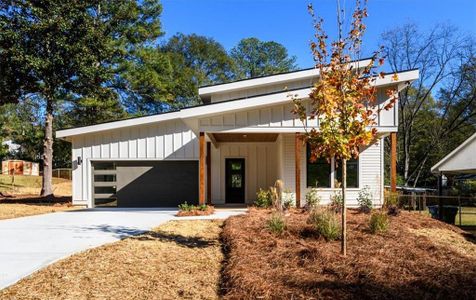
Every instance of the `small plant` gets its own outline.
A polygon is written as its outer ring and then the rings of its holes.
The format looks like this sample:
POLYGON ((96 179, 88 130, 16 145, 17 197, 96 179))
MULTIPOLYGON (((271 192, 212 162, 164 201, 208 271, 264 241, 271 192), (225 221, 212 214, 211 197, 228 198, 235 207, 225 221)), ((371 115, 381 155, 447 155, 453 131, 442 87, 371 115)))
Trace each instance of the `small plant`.
POLYGON ((179 210, 188 212, 192 211, 195 206, 189 204, 185 201, 184 203, 178 205, 179 210))
POLYGON ((306 207, 308 210, 312 210, 318 207, 320 203, 321 199, 321 198, 318 193, 318 189, 314 188, 312 188, 307 192, 305 196, 306 202, 306 207))
POLYGON ((313 210, 309 216, 308 223, 312 224, 316 231, 323 237, 328 241, 331 241, 339 239, 341 232, 341 227, 338 216, 333 211, 325 209, 327 210, 313 210))
POLYGON ((333 210, 337 213, 341 212, 342 210, 343 199, 342 192, 340 191, 335 191, 330 197, 330 201, 331 201, 330 205, 333 210))
POLYGON ((192 216, 205 215, 209 215, 214 213, 214 207, 209 205, 204 204, 198 205, 189 204, 185 202, 179 205, 178 206, 179 210, 177 214, 177 216, 192 216))
POLYGON ((286 228, 286 223, 284 218, 282 214, 280 213, 274 213, 271 217, 271 218, 267 220, 266 225, 268 230, 275 234, 279 235, 283 234, 286 228))
POLYGON ((369 213, 372 209, 372 194, 369 186, 367 185, 366 185, 359 191, 357 201, 358 202, 360 211, 367 213, 369 213))
POLYGON ((384 205, 387 209, 387 214, 393 216, 398 216, 400 213, 398 195, 398 193, 392 192, 386 192, 385 196, 384 205))
POLYGON ((283 207, 286 209, 297 206, 296 205, 296 203, 295 198, 291 190, 287 189, 285 189, 283 193, 282 199, 283 207))
POLYGON ((382 212, 376 212, 371 215, 369 224, 369 228, 372 234, 381 233, 383 233, 387 231, 389 226, 389 220, 388 215, 382 212))
POLYGON ((271 194, 269 190, 264 190, 260 188, 256 195, 257 195, 257 198, 255 202, 254 203, 257 207, 266 208, 270 207, 272 204, 271 194))

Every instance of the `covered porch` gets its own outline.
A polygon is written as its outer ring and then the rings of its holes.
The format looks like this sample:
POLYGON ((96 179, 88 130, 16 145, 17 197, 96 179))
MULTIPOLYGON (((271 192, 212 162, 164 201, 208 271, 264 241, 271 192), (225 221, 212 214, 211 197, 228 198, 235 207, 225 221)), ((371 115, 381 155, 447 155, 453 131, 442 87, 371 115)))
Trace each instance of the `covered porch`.
MULTIPOLYGON (((205 203, 217 205, 243 205, 252 204, 256 199, 256 193, 260 188, 266 189, 273 185, 279 179, 283 181, 285 191, 292 194, 298 207, 305 204, 305 195, 308 190, 307 179, 306 145, 302 141, 301 132, 199 132, 199 203, 205 203)), ((350 196, 356 198, 359 189, 368 183, 374 184, 376 197, 383 202, 383 160, 380 170, 372 165, 375 159, 383 159, 383 143, 384 136, 382 136, 381 142, 374 145, 362 155, 362 161, 359 167, 359 187, 350 189, 350 196)), ((390 173, 392 190, 396 190, 396 150, 397 136, 395 131, 387 135, 390 140, 391 148, 391 164, 390 173)), ((331 194, 338 190, 333 184, 331 188, 320 188, 320 193, 325 203, 331 194)))

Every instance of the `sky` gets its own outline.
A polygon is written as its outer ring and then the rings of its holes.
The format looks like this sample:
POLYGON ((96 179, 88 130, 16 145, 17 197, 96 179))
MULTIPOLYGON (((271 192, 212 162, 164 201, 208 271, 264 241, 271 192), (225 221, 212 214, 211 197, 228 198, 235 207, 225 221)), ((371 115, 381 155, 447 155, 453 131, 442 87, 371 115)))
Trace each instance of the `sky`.
MULTIPOLYGON (((256 37, 264 41, 275 41, 284 45, 288 50, 290 55, 296 56, 298 67, 303 68, 312 67, 313 63, 309 48, 309 43, 313 35, 312 21, 307 11, 307 3, 312 3, 317 14, 324 18, 324 26, 330 38, 334 39, 336 32, 336 0, 314 0, 310 1, 294 0, 163 0, 162 24, 166 39, 178 32, 189 34, 193 33, 214 38, 228 50, 235 46, 244 37, 256 37)), ((365 23, 368 29, 364 38, 363 53, 366 57, 380 46, 380 36, 382 32, 403 24, 411 22, 416 24, 423 30, 428 30, 442 23, 448 23, 455 26, 464 33, 476 36, 476 0, 369 0, 368 8, 369 16, 365 23)), ((349 13, 355 0, 341 0, 349 13)))

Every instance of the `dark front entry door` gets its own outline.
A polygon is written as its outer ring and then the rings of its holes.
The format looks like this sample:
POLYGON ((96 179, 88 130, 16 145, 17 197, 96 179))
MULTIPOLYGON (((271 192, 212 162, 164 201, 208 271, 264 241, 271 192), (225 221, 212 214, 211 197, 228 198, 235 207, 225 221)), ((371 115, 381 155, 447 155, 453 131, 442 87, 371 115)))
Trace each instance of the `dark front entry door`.
POLYGON ((226 164, 226 203, 244 203, 245 199, 245 160, 243 159, 234 158, 232 159, 230 158, 225 160, 226 164))

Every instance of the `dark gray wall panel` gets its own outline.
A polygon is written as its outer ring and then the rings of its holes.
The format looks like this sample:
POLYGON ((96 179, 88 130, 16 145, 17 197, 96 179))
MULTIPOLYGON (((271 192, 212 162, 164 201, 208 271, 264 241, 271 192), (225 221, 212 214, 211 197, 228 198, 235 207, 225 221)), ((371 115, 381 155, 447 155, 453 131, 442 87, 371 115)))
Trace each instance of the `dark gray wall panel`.
POLYGON ((130 161, 128 162, 117 162, 117 198, 119 207, 174 207, 186 201, 190 204, 198 204, 198 161, 130 161))

